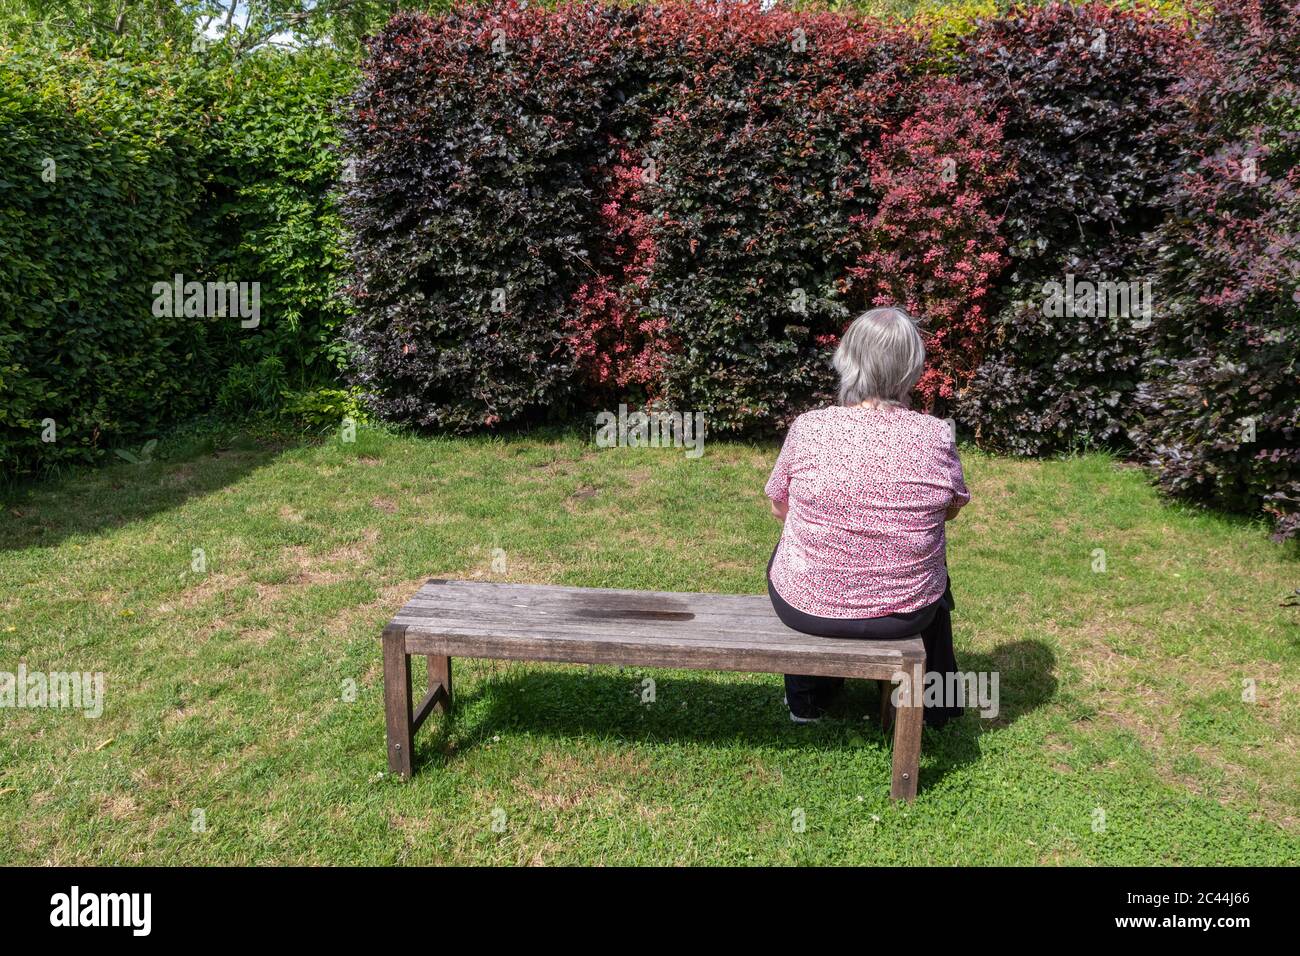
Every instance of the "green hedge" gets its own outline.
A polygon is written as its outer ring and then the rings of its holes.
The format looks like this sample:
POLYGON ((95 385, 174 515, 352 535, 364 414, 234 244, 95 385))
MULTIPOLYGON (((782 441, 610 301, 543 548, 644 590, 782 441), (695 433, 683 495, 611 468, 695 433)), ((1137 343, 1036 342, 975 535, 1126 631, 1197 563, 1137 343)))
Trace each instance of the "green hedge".
POLYGON ((332 197, 341 170, 334 132, 334 102, 352 84, 353 65, 332 52, 265 53, 236 64, 218 54, 156 63, 93 59, 85 55, 38 48, 0 50, 0 284, 0 477, 42 471, 66 463, 95 461, 111 449, 137 447, 175 422, 213 408, 266 407, 265 393, 334 383, 342 359, 333 335, 343 311, 341 230, 332 197), (179 273, 189 280, 259 283, 261 297, 258 327, 244 329, 236 318, 172 318, 154 315, 154 285, 179 273))
POLYGON ((106 447, 134 444, 169 421, 194 411, 216 365, 204 326, 153 316, 151 283, 177 273, 194 274, 202 261, 202 124, 168 72, 151 66, 93 61, 82 57, 7 53, 0 65, 0 280, 0 469, 9 473, 67 461, 93 459, 106 447), (54 442, 42 441, 51 434, 41 423, 52 420, 54 442))
POLYGON ((290 383, 299 387, 335 380, 344 357, 334 334, 347 309, 341 293, 346 273, 341 222, 332 195, 343 173, 338 146, 335 106, 355 82, 356 66, 344 57, 325 51, 299 54, 268 52, 233 66, 225 65, 206 73, 214 140, 209 148, 207 192, 211 218, 209 270, 215 274, 262 282, 260 335, 236 337, 230 358, 233 366, 251 366, 271 355, 281 359, 290 383))

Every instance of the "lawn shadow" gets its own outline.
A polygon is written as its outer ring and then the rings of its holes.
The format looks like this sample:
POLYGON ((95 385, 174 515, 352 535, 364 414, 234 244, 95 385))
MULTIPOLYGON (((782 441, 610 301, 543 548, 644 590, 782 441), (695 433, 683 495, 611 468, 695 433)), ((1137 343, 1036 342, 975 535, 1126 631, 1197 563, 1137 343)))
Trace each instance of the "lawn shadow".
POLYGON ((242 479, 247 474, 273 461, 287 446, 240 441, 204 454, 177 460, 112 464, 42 481, 31 481, 6 489, 0 499, 0 551, 55 547, 70 536, 99 534, 183 505, 191 499, 207 496, 242 479))
MULTIPOLYGON (((699 672, 667 672, 628 668, 593 670, 584 665, 546 665, 545 669, 515 662, 502 664, 499 673, 477 681, 458 697, 454 713, 429 724, 415 741, 417 773, 422 765, 433 770, 457 758, 447 743, 454 735, 458 752, 511 730, 547 737, 587 737, 628 742, 692 742, 708 746, 739 743, 764 748, 850 753, 868 746, 889 751, 893 734, 883 732, 879 719, 879 700, 875 681, 851 680, 822 723, 810 726, 793 726, 782 703, 783 687, 779 674, 760 685, 715 682, 699 672), (645 704, 643 679, 653 672, 655 701, 645 704)), ((966 671, 999 673, 998 714, 987 719, 968 706, 966 715, 940 729, 926 729, 923 741, 921 791, 941 780, 947 773, 981 759, 980 737, 1005 727, 1051 700, 1057 689, 1055 652, 1040 640, 1011 641, 987 653, 959 652, 959 664, 966 671)))

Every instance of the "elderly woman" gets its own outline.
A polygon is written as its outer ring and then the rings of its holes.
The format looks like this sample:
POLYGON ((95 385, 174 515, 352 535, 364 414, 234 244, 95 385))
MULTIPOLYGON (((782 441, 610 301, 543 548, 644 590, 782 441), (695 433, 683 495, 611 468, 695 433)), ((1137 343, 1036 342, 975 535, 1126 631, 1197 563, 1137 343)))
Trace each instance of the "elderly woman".
MULTIPOLYGON (((953 519, 970 498, 950 429, 942 420, 908 409, 909 394, 923 372, 925 349, 914 320, 901 308, 876 308, 853 321, 833 357, 840 378, 839 405, 803 413, 792 424, 765 491, 784 529, 768 566, 768 590, 778 618, 795 630, 820 636, 885 640, 921 635, 927 653, 927 674, 955 672, 950 613, 953 607, 945 556, 945 522, 953 519)), ((786 698, 792 720, 801 723, 816 721, 843 679, 786 675, 786 698)), ((925 722, 935 727, 960 714, 962 708, 947 700, 926 709, 925 722)))

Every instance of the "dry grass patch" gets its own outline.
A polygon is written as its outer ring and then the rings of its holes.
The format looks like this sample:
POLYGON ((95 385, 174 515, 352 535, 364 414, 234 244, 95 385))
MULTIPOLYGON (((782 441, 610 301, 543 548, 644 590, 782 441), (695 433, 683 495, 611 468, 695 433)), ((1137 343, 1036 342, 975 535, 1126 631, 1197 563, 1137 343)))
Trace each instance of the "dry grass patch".
POLYGON ((196 575, 191 580, 198 579, 197 585, 187 586, 176 601, 183 610, 192 610, 207 603, 215 598, 229 593, 247 582, 247 578, 242 574, 227 574, 223 572, 209 572, 201 576, 196 575))
POLYGON ((522 793, 546 810, 570 810, 590 802, 621 804, 629 802, 627 792, 628 782, 649 771, 648 764, 628 748, 618 751, 589 750, 581 754, 545 752, 536 773, 542 778, 536 782, 520 780, 518 786, 522 793))

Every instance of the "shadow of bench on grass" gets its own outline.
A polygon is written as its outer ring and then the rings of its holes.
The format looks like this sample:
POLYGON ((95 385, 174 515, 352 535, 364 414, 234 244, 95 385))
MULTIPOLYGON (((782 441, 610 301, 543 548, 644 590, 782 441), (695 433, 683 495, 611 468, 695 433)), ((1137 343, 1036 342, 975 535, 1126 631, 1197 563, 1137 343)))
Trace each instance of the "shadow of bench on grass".
MULTIPOLYGON (((745 683, 721 682, 695 671, 654 671, 654 702, 642 703, 646 670, 632 667, 590 669, 587 665, 498 662, 496 674, 483 674, 487 662, 477 661, 475 680, 458 685, 454 712, 429 723, 427 736, 415 742, 416 765, 433 770, 458 759, 447 747, 449 735, 455 731, 457 752, 467 750, 503 732, 524 731, 541 737, 611 739, 628 743, 663 742, 715 745, 739 743, 769 749, 852 753, 867 747, 889 752, 891 737, 881 730, 876 682, 850 679, 825 720, 816 725, 792 725, 782 704, 783 688, 780 675, 754 675, 745 683)), ((958 651, 958 663, 965 672, 999 672, 998 715, 985 719, 968 707, 966 715, 941 729, 926 729, 920 785, 921 793, 952 771, 981 759, 980 737, 1006 727, 1054 698, 1056 656, 1049 645, 1035 639, 1002 643, 991 652, 958 651)))

